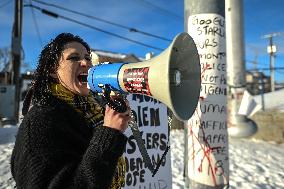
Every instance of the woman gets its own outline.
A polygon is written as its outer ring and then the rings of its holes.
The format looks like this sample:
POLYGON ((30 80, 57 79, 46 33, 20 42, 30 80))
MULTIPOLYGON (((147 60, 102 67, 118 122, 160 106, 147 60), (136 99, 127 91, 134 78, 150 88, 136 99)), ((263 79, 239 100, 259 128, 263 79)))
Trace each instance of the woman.
POLYGON ((122 156, 128 138, 123 133, 126 129, 130 118, 128 115, 130 110, 124 113, 119 113, 106 106, 104 110, 89 93, 85 79, 88 70, 91 66, 90 48, 87 43, 80 38, 69 33, 62 33, 44 47, 40 55, 38 65, 33 83, 33 95, 30 91, 24 102, 23 113, 25 116, 19 128, 11 160, 11 172, 16 182, 17 188, 88 188, 120 188, 124 181, 124 162, 122 156))

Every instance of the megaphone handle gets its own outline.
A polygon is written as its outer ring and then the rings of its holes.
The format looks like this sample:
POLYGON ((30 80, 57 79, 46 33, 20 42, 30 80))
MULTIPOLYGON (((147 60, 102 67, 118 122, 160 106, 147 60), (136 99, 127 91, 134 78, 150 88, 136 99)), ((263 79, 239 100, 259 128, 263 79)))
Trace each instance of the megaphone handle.
POLYGON ((115 98, 113 101, 110 96, 111 90, 111 86, 106 84, 106 85, 100 87, 103 89, 103 96, 105 100, 107 105, 109 106, 114 110, 120 113, 126 112, 127 111, 127 107, 126 103, 123 98, 124 97, 120 98, 115 98))
POLYGON ((124 100, 120 98, 116 99, 113 100, 111 99, 108 100, 107 105, 108 105, 114 110, 121 113, 126 112, 127 108, 127 106, 124 100))

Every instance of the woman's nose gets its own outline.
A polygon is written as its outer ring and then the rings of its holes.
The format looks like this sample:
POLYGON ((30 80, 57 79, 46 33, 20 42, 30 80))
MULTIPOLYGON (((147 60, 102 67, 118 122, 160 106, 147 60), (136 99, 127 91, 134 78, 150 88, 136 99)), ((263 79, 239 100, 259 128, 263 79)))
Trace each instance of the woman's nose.
POLYGON ((92 64, 91 65, 91 61, 84 59, 82 60, 81 60, 80 64, 82 67, 86 67, 90 68, 92 64))

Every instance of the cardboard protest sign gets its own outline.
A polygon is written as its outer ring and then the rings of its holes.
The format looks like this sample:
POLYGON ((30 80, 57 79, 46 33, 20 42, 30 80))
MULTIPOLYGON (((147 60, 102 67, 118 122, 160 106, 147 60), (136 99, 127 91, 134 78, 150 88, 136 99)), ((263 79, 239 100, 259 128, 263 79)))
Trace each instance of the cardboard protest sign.
MULTIPOLYGON (((143 140, 146 148, 151 160, 155 167, 157 163, 161 159, 164 152, 169 144, 167 144, 169 136, 168 128, 167 107, 160 102, 148 96, 142 95, 135 94, 127 96, 133 113, 136 118, 139 129, 142 135, 143 140)), ((133 136, 130 128, 128 128, 125 133, 129 137, 125 152, 126 168, 125 184, 124 188, 127 189, 133 188, 146 189, 154 188, 161 189, 172 188, 171 163, 170 154, 170 150, 169 150, 158 171, 154 177, 152 177, 152 174, 145 164, 142 157, 135 140, 133 136)))

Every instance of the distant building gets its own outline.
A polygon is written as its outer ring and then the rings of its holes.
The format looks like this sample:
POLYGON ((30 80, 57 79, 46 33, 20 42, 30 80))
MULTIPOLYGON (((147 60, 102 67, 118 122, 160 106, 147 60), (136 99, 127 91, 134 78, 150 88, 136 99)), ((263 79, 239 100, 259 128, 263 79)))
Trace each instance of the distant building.
POLYGON ((271 91, 271 88, 270 77, 265 75, 263 72, 256 71, 250 72, 252 71, 247 71, 246 74, 246 87, 250 94, 255 95, 261 94, 262 93, 266 93, 271 91))
POLYGON ((0 84, 6 84, 11 83, 11 80, 12 76, 10 72, 0 72, 0 84))

